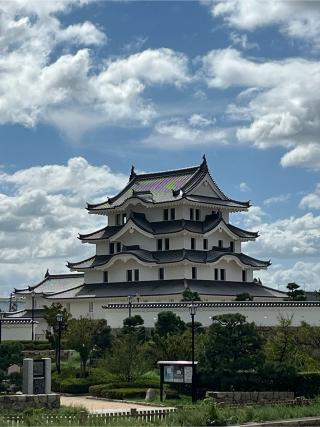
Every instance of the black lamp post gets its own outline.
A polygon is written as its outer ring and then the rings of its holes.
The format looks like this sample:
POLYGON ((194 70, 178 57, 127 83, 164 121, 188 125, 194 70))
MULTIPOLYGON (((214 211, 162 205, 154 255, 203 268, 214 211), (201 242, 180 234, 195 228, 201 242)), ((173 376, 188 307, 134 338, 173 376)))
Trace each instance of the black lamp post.
POLYGON ((59 375, 61 372, 61 334, 62 328, 63 316, 60 312, 56 315, 56 319, 58 324, 58 333, 57 352, 57 371, 59 375))
POLYGON ((32 320, 32 341, 34 341, 35 337, 34 322, 34 318, 35 302, 35 293, 33 290, 31 294, 32 298, 32 314, 31 312, 32 320))
POLYGON ((189 306, 189 310, 191 317, 192 337, 192 401, 193 403, 197 401, 196 392, 196 385, 195 364, 195 327, 194 320, 197 308, 193 301, 192 302, 189 306))
POLYGON ((2 322, 4 315, 4 313, 0 311, 0 345, 2 342, 2 322))
POLYGON ((132 297, 130 294, 128 297, 128 305, 129 315, 129 319, 131 319, 132 305, 132 297))

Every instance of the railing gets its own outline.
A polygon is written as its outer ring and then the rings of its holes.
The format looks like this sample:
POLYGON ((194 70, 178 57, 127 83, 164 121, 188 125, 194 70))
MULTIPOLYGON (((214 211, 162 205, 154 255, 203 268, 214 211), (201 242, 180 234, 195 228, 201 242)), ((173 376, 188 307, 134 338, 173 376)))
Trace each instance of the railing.
POLYGON ((17 415, 0 416, 0 426, 38 426, 58 426, 96 426, 112 424, 116 423, 120 424, 122 420, 134 419, 137 423, 144 422, 152 422, 162 420, 176 411, 176 408, 162 408, 150 410, 139 410, 133 408, 129 411, 125 411, 101 413, 88 413, 84 411, 80 411, 78 414, 68 415, 37 415, 33 416, 17 415))

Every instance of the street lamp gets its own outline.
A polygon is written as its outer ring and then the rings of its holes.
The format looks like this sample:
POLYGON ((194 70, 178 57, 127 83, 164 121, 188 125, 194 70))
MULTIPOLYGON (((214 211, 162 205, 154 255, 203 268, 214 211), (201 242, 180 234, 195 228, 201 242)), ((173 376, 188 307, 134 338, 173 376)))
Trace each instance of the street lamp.
POLYGON ((129 319, 131 319, 132 303, 132 297, 130 294, 128 297, 128 305, 129 315, 129 319))
POLYGON ((0 345, 2 342, 2 322, 4 315, 4 313, 0 311, 0 345))
POLYGON ((32 340, 33 342, 35 338, 34 323, 34 318, 35 302, 35 293, 33 290, 31 294, 32 300, 32 340))
POLYGON ((191 317, 192 337, 192 402, 195 403, 197 399, 196 394, 196 386, 195 365, 195 326, 194 319, 196 314, 197 308, 193 301, 192 302, 189 306, 189 310, 191 317))
POLYGON ((57 371, 59 375, 61 372, 61 332, 62 328, 63 316, 60 312, 56 315, 56 319, 58 323, 58 332, 57 359, 57 371))

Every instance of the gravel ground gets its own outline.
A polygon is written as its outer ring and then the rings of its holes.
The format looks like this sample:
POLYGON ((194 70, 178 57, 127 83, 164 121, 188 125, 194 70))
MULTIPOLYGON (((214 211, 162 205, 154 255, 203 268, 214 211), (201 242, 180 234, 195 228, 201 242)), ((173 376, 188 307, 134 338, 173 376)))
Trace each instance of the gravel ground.
POLYGON ((66 406, 83 406, 89 411, 93 413, 104 413, 115 412, 128 411, 133 408, 140 410, 149 410, 160 409, 159 407, 140 404, 120 402, 111 401, 95 399, 89 397, 83 396, 61 396, 61 405, 66 406))

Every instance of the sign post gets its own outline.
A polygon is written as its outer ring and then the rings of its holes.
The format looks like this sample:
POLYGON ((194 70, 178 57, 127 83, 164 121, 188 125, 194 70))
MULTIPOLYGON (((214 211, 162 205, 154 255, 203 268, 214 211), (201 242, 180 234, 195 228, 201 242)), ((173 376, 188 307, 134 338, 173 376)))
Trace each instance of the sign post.
POLYGON ((158 361, 157 363, 160 369, 160 400, 163 401, 163 383, 171 383, 175 384, 179 383, 192 385, 192 398, 195 403, 196 399, 196 392, 195 394, 196 386, 196 367, 199 362, 191 361, 158 361))

